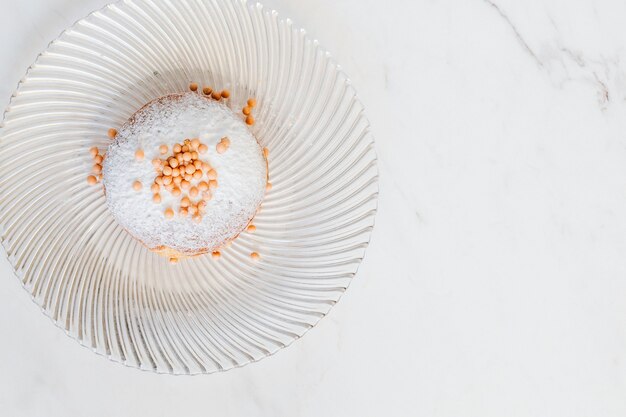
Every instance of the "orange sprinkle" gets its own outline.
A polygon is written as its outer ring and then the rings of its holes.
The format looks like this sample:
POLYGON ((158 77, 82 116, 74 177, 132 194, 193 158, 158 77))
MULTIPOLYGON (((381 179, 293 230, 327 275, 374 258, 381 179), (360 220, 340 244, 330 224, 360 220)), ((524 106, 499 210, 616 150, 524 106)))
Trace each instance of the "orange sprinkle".
POLYGON ((191 203, 189 198, 187 197, 183 197, 180 203, 181 207, 189 207, 191 203))
POLYGON ((183 160, 186 161, 190 161, 192 158, 192 154, 190 152, 186 151, 183 154, 183 160))
POLYGON ((172 264, 177 264, 179 260, 177 257, 170 257, 169 259, 169 263, 172 264))
POLYGON ((145 155, 143 150, 141 149, 139 149, 135 151, 135 158, 138 160, 143 160, 145 155))
POLYGON ((174 212, 172 208, 169 207, 165 209, 164 213, 165 217, 169 219, 173 218, 174 214, 174 212))
POLYGON ((228 146, 221 142, 216 145, 216 149, 219 154, 221 154, 225 153, 228 148, 228 146))
POLYGON ((213 169, 210 169, 207 174, 207 176, 209 180, 216 180, 218 176, 217 173, 217 171, 213 169))
POLYGON ((252 252, 250 255, 253 260, 258 260, 260 259, 260 255, 256 252, 252 252))
POLYGON ((247 116, 245 120, 246 124, 251 125, 253 125, 255 123, 255 119, 251 116, 247 116))
POLYGON ((163 176, 163 184, 166 185, 170 184, 172 181, 172 177, 170 176, 163 176))
POLYGON ((99 153, 99 151, 97 147, 93 147, 89 149, 89 151, 92 157, 94 157, 98 155, 99 153))
POLYGON ((198 152, 202 154, 206 153, 208 150, 208 146, 204 144, 200 144, 198 147, 198 152))
POLYGON ((216 189, 218 186, 218 182, 215 180, 210 180, 209 183, 209 189, 212 190, 216 189))
POLYGON ((228 90, 224 90, 221 92, 221 96, 226 99, 228 99, 230 96, 230 92, 228 90))
POLYGON ((257 103, 255 99, 252 98, 248 99, 247 104, 250 108, 255 107, 257 103))
POLYGON ((157 176, 155 179, 155 183, 161 185, 163 185, 163 176, 157 176))
POLYGON ((172 168, 169 166, 165 166, 163 169, 163 174, 166 176, 171 176, 173 172, 172 168))
POLYGON ((249 224, 246 230, 250 233, 254 233, 256 230, 256 226, 252 224, 249 224))
POLYGON ((190 174, 185 174, 183 177, 186 181, 191 182, 193 178, 194 177, 190 174))
POLYGON ((175 184, 174 183, 170 183, 166 185, 165 184, 165 189, 170 192, 174 192, 173 191, 175 187, 175 184))
POLYGON ((180 188, 176 187, 174 187, 171 191, 172 195, 175 196, 179 196, 181 195, 181 191, 180 188))
POLYGON ((192 160, 194 161, 198 159, 199 157, 198 152, 196 151, 192 151, 191 154, 192 160))
POLYGON ((226 146, 230 146, 231 143, 229 138, 227 137, 223 137, 220 142, 225 144, 226 146))
POLYGON ((97 182, 97 178, 95 176, 91 175, 90 174, 87 178, 87 183, 90 185, 95 185, 97 182))
POLYGON ((198 170, 202 168, 202 161, 198 160, 195 160, 193 164, 197 171, 198 170))
POLYGON ((208 86, 204 86, 203 89, 203 94, 208 95, 210 95, 212 92, 212 88, 208 86))
POLYGON ((183 217, 186 217, 188 214, 188 209, 185 207, 181 207, 179 210, 179 215, 183 217))
POLYGON ((266 187, 266 191, 267 191, 271 190, 273 186, 272 185, 270 182, 267 182, 266 187))
POLYGON ((221 93, 216 91, 213 91, 212 95, 210 96, 215 100, 219 100, 223 97, 221 97, 221 93))
POLYGON ((192 165, 194 164, 190 164, 186 166, 185 171, 187 174, 192 175, 196 170, 196 168, 192 165))
POLYGON ((151 191, 156 194, 157 193, 160 191, 160 187, 159 184, 153 183, 151 186, 151 191))
POLYGON ((222 254, 218 251, 214 251, 213 253, 212 251, 212 258, 216 260, 219 259, 220 259, 221 255, 222 254))
POLYGON ((182 189, 186 189, 185 190, 190 188, 190 182, 187 180, 183 180, 180 185, 182 189))
POLYGON ((211 168, 210 164, 206 163, 207 162, 202 162, 202 167, 201 167, 203 171, 208 172, 211 168))
POLYGON ((175 144, 173 149, 174 151, 174 153, 178 153, 181 152, 182 148, 180 144, 175 144))
POLYGON ((197 187, 191 187, 189 191, 189 196, 193 198, 198 196, 199 191, 197 187))
POLYGON ((206 201, 200 201, 197 203, 197 207, 199 212, 203 212, 206 208, 206 201))
POLYGON ((103 160, 103 156, 101 155, 96 155, 93 160, 97 164, 102 164, 103 160))
POLYGON ((164 144, 163 144, 159 146, 159 150, 160 154, 166 154, 168 151, 168 146, 164 144))
POLYGON ((142 189, 142 184, 139 180, 135 180, 137 181, 134 181, 132 186, 135 191, 138 191, 142 189))
POLYGON ((174 177, 178 177, 180 174, 180 170, 178 168, 174 168, 173 170, 172 168, 172 174, 170 174, 174 177))
POLYGON ((197 149, 200 144, 200 142, 199 138, 195 138, 191 140, 191 144, 193 149, 197 149))
POLYGON ((92 172, 96 174, 97 174, 101 173, 102 169, 102 166, 99 164, 94 164, 92 167, 92 172))
POLYGON ((183 163, 184 162, 183 155, 182 153, 178 153, 176 156, 176 158, 179 164, 183 163))
POLYGON ((269 149, 266 147, 264 147, 263 150, 263 154, 266 159, 268 158, 269 154, 269 149))
POLYGON ((184 152, 189 152, 189 146, 185 144, 185 145, 182 146, 181 151, 181 152, 186 153, 184 152))
POLYGON ((162 161, 159 159, 154 159, 153 158, 152 163, 155 169, 159 169, 162 165, 162 161))
POLYGON ((176 176, 178 177, 173 177, 173 183, 176 185, 180 185, 183 178, 180 176, 176 176))
POLYGON ((160 203, 161 201, 161 197, 159 193, 154 193, 153 196, 153 202, 156 203, 160 203))
POLYGON ((247 106, 246 106, 242 109, 242 113, 247 116, 250 115, 252 110, 251 107, 247 106))
POLYGON ((112 128, 110 128, 107 133, 108 137, 112 139, 114 139, 118 133, 116 129, 112 128))
POLYGON ((189 208, 190 212, 192 215, 196 215, 198 213, 198 209, 196 205, 191 205, 189 208))
POLYGON ((171 168, 175 168, 178 167, 179 163, 178 159, 174 158, 170 158, 168 161, 169 164, 171 168))
POLYGON ((198 179, 202 178, 202 176, 203 174, 201 170, 196 170, 192 175, 194 179, 198 179))
POLYGON ((190 82, 189 88, 190 90, 196 92, 198 88, 198 84, 194 82, 192 82, 191 84, 190 82))
POLYGON ((202 182, 199 182, 197 187, 200 191, 204 191, 208 189, 208 184, 204 181, 200 181, 202 182))

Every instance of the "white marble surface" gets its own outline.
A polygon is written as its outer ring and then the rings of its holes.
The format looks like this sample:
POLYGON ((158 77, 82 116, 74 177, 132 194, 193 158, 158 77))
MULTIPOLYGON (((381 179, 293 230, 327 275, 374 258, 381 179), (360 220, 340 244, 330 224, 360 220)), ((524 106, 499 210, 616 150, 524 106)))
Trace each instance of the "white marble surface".
MULTIPOLYGON (((5 257, 0 260, 0 412, 2 416, 311 416, 626 416, 626 111, 626 5, 623 1, 543 0, 416 0, 269 0, 265 2, 304 27, 336 56, 351 76, 370 117, 380 159, 381 189, 377 226, 366 258, 348 293, 326 318, 300 341, 267 360, 222 374, 191 377, 172 377, 141 372, 112 363, 79 346, 42 315, 13 277, 5 257)), ((25 69, 52 38, 75 20, 104 4, 106 0, 0 0, 0 100, 4 106, 25 69)))

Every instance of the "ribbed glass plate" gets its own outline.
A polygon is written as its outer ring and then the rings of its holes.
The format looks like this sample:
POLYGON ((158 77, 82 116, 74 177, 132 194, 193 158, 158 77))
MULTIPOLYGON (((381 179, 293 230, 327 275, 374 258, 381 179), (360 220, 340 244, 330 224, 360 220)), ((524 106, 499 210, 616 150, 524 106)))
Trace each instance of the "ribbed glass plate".
POLYGON ((27 73, 12 98, 0 130, 0 221, 2 242, 19 279, 48 317, 83 345, 126 365, 163 373, 188 374, 221 371, 261 359, 290 344, 318 322, 342 296, 362 260, 373 227, 377 200, 377 168, 373 141, 362 106, 345 75, 315 40, 262 6, 227 0, 128 0, 112 4, 79 21, 48 46, 27 73), (233 108, 239 108, 248 97, 256 97, 254 134, 269 150, 270 181, 274 184, 255 220, 256 234, 243 233, 217 262, 208 255, 170 265, 167 260, 147 250, 116 223, 106 207, 102 187, 88 186, 85 180, 92 163, 88 150, 92 146, 107 148, 107 128, 121 126, 131 114, 153 98, 186 90, 191 81, 230 91, 233 108), (249 257, 252 250, 262 254, 258 262, 249 257))

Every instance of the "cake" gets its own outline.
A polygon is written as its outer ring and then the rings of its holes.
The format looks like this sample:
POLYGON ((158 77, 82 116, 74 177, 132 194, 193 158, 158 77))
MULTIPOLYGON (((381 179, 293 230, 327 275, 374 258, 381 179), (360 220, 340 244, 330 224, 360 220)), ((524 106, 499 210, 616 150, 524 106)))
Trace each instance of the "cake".
POLYGON ((150 102, 140 109, 117 131, 113 130, 109 135, 114 137, 101 164, 101 177, 109 209, 119 224, 148 248, 173 260, 217 251, 233 239, 247 227, 258 210, 268 186, 267 150, 262 148, 248 128, 250 117, 244 121, 222 101, 194 92, 164 96, 150 102))

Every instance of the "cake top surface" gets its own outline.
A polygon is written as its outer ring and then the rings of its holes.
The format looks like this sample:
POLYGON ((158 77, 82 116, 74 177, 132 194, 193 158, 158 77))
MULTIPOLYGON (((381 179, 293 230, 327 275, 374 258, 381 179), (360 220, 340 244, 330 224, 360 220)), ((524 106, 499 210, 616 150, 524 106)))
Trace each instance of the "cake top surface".
MULTIPOLYGON (((118 132, 116 137, 109 147, 103 166, 103 182, 106 192, 107 204, 116 220, 127 230, 151 249, 170 248, 185 254, 191 254, 215 250, 242 231, 255 214, 264 196, 267 173, 267 166, 260 146, 243 121, 224 104, 201 96, 195 93, 185 93, 162 97, 149 103, 133 115, 118 132), (208 151, 199 155, 199 159, 209 164, 217 173, 217 187, 213 189, 200 220, 178 214, 182 199, 186 194, 176 196, 160 187, 160 202, 154 203, 152 187, 158 174, 153 164, 154 159, 165 160, 171 153, 175 145, 195 137, 208 147, 208 151), (217 151, 223 138, 228 138, 229 148, 221 154, 217 151), (174 212, 173 218, 167 218, 165 214, 169 208, 174 212), (161 153, 162 144, 168 147, 167 156, 161 153), (143 151, 143 158, 137 158, 137 150, 143 151)), ((192 188, 203 181, 208 182, 205 171, 203 178, 190 180, 192 188)), ((202 198, 191 198, 192 202, 198 201, 202 198)))

